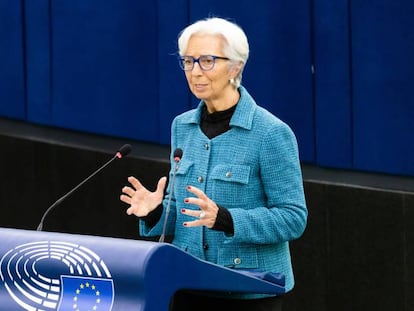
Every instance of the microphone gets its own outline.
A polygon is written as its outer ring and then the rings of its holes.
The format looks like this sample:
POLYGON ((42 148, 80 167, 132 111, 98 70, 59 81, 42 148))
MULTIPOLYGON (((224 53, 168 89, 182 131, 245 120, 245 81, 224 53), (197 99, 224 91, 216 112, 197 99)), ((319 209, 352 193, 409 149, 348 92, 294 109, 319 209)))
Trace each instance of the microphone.
POLYGON ((174 188, 174 183, 177 170, 178 172, 179 164, 180 162, 183 154, 183 150, 179 148, 178 148, 174 150, 173 158, 175 163, 173 171, 173 175, 171 180, 170 189, 171 189, 168 200, 164 221, 162 233, 160 237, 159 242, 164 242, 166 229, 167 222, 170 210, 171 200, 173 194, 174 188))
POLYGON ((63 196, 60 198, 49 207, 43 215, 39 224, 37 228, 37 231, 42 231, 43 227, 43 223, 47 215, 57 206, 73 193, 84 184, 97 174, 106 167, 112 162, 116 159, 121 159, 126 156, 130 153, 132 149, 131 145, 127 144, 125 144, 120 148, 112 158, 97 170, 71 190, 63 196))

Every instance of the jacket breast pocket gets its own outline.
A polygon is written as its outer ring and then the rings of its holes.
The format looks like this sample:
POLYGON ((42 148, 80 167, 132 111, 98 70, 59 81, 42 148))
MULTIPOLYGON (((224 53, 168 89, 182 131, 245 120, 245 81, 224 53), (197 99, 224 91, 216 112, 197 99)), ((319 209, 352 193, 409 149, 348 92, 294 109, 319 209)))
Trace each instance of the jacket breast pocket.
POLYGON ((192 168, 194 164, 192 161, 181 161, 176 172, 174 190, 176 194, 181 193, 181 195, 186 195, 182 193, 190 182, 190 177, 192 168))
POLYGON ((178 168, 176 174, 177 175, 187 175, 194 163, 191 161, 181 161, 178 166, 178 168))
POLYGON ((229 208, 235 205, 240 205, 240 202, 247 194, 250 177, 250 167, 245 165, 239 165, 221 164, 214 167, 211 174, 211 179, 213 183, 213 199, 218 204, 224 207, 229 208))

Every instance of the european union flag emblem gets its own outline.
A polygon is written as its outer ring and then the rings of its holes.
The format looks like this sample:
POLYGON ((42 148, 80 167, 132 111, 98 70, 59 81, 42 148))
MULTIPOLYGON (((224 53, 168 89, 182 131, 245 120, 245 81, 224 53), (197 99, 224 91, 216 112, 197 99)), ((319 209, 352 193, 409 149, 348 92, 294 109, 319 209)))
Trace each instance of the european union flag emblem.
POLYGON ((92 310, 105 310, 110 311, 112 308, 114 296, 113 279, 93 278, 74 276, 61 276, 61 296, 58 309, 63 311, 66 310, 85 311, 92 310))

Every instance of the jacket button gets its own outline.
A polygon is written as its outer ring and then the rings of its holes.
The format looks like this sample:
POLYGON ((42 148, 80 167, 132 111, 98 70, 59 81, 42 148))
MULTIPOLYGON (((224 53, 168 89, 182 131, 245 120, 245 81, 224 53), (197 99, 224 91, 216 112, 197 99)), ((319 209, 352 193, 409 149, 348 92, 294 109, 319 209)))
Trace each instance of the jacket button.
POLYGON ((205 145, 205 149, 208 150, 209 150, 209 144, 207 142, 205 145))
POLYGON ((199 183, 202 183, 204 180, 205 179, 201 176, 200 175, 197 179, 199 183))
POLYGON ((205 244, 203 244, 203 248, 204 250, 208 250, 209 246, 207 243, 205 244))
POLYGON ((228 172, 224 175, 228 178, 229 178, 233 175, 232 174, 230 171, 228 172))
POLYGON ((241 259, 239 258, 235 258, 233 262, 234 262, 235 265, 237 265, 241 264, 241 259))

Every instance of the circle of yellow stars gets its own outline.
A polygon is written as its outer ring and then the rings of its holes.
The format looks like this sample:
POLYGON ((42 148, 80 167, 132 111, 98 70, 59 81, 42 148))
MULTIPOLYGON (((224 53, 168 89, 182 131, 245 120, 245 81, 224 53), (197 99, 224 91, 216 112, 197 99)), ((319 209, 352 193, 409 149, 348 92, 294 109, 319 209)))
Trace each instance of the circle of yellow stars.
POLYGON ((73 310, 77 311, 81 311, 77 303, 78 301, 78 294, 79 296, 83 290, 87 289, 94 291, 96 296, 95 304, 92 308, 91 310, 97 310, 98 308, 99 303, 101 302, 100 295, 100 291, 95 288, 97 287, 93 284, 91 284, 88 282, 84 283, 81 283, 79 287, 75 290, 76 295, 73 299, 74 304, 73 305, 73 310))

